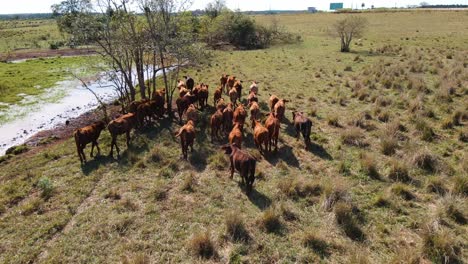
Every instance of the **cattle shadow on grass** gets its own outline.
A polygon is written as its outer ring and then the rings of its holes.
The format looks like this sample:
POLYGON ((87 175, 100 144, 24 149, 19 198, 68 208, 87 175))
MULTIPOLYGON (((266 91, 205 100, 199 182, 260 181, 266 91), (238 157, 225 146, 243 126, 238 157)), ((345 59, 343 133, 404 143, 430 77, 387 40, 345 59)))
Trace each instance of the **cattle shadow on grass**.
POLYGON ((333 158, 327 151, 327 150, 320 145, 317 144, 313 142, 311 142, 306 145, 306 150, 315 155, 316 156, 320 157, 322 159, 329 160, 333 160, 333 158))
POLYGON ((273 151, 264 155, 264 158, 271 164, 275 166, 279 161, 283 161, 289 165, 289 166, 299 168, 300 164, 299 161, 293 152, 293 148, 289 145, 285 145, 284 142, 283 143, 278 149, 278 151, 273 151))
MULTIPOLYGON (((268 197, 262 193, 253 188, 250 194, 247 195, 248 198, 250 202, 251 202, 262 211, 266 209, 272 204, 272 200, 268 197)), ((239 182, 240 187, 243 188, 243 189, 245 193, 245 186, 240 183, 242 182, 239 182)))
POLYGON ((96 170, 100 167, 109 163, 112 162, 112 158, 106 155, 105 156, 101 154, 100 155, 96 155, 94 158, 88 159, 86 163, 82 164, 81 165, 81 169, 84 175, 88 176, 90 173, 96 170))

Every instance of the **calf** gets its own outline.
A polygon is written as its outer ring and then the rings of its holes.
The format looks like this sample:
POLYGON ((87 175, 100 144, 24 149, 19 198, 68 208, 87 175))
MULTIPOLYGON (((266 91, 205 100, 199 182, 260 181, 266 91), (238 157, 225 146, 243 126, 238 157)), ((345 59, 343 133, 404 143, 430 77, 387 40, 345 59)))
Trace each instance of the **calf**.
POLYGON ((231 103, 234 103, 232 104, 237 105, 238 94, 236 89, 234 88, 233 88, 229 90, 229 96, 231 103))
POLYGON ((188 94, 181 98, 177 98, 176 101, 177 109, 179 117, 179 122, 182 123, 182 116, 184 112, 188 109, 188 107, 196 101, 196 96, 189 94, 188 94))
POLYGON ((289 101, 281 98, 274 106, 274 111, 276 116, 280 121, 281 122, 284 117, 285 111, 285 103, 289 101))
POLYGON ((223 128, 226 134, 227 133, 232 129, 233 116, 234 110, 233 112, 233 107, 232 103, 228 103, 227 107, 222 111, 223 117, 223 128))
POLYGON ((208 105, 209 89, 208 91, 209 86, 204 84, 202 84, 200 90, 198 94, 198 98, 200 106, 202 110, 204 109, 205 105, 208 105))
POLYGON ((237 123, 235 123, 233 128, 232 130, 229 134, 228 139, 230 144, 237 144, 238 147, 241 148, 243 137, 243 124, 237 123))
POLYGON ((275 95, 270 95, 269 102, 270 111, 272 112, 274 111, 274 107, 279 100, 279 98, 275 95))
POLYGON ((253 121, 252 119, 252 126, 254 138, 254 142, 257 148, 259 149, 260 153, 264 154, 268 149, 269 142, 270 142, 268 129, 263 126, 259 121, 254 119, 253 121), (264 149, 262 148, 262 144, 264 145, 264 149))
POLYGON ((130 133, 133 128, 134 128, 136 121, 136 115, 132 113, 130 113, 119 117, 113 120, 109 123, 107 127, 110 133, 112 138, 111 145, 111 150, 109 155, 113 158, 113 149, 115 145, 117 152, 117 156, 120 157, 119 153, 119 149, 117 143, 116 144, 117 136, 125 133, 126 135, 127 148, 129 147, 130 139, 130 133))
POLYGON ((228 154, 230 159, 230 165, 231 179, 233 178, 234 170, 238 171, 241 177, 242 184, 246 185, 247 194, 251 193, 255 179, 255 174, 256 164, 257 160, 251 155, 248 152, 241 150, 237 144, 232 144, 228 145, 225 145, 220 148, 225 151, 225 154, 228 154))
POLYGON ((247 112, 245 110, 243 105, 241 104, 234 110, 233 117, 233 122, 236 122, 241 124, 244 125, 247 114, 247 112))
POLYGON ((255 120, 259 119, 260 115, 260 109, 258 103, 254 101, 255 102, 250 103, 250 120, 252 121, 252 125, 254 121, 255 120))
POLYGON ((189 120, 193 121, 194 125, 198 120, 198 111, 192 103, 188 108, 186 112, 187 118, 187 120, 189 120))
POLYGON ((250 86, 250 93, 252 93, 253 92, 256 96, 258 93, 258 83, 256 81, 252 81, 252 84, 250 86))
POLYGON ((210 121, 211 131, 211 139, 213 143, 214 141, 215 136, 218 140, 220 135, 219 135, 223 125, 223 113, 219 110, 217 110, 211 117, 210 121))
POLYGON ((312 121, 303 114, 303 112, 299 112, 293 111, 292 114, 294 126, 296 130, 296 137, 299 141, 300 135, 301 132, 303 136, 306 145, 306 149, 310 142, 310 137, 312 125, 312 121))
POLYGON ((269 136, 269 150, 271 153, 272 146, 274 143, 275 147, 275 151, 277 151, 278 147, 278 141, 280 126, 280 122, 278 118, 273 114, 275 113, 270 113, 269 112, 268 117, 265 121, 265 127, 267 128, 269 136))
POLYGON ((178 132, 176 132, 175 137, 180 137, 181 141, 181 146, 184 160, 185 159, 187 159, 188 153, 188 149, 190 146, 192 153, 193 151, 193 146, 195 137, 195 133, 194 124, 192 120, 189 120, 185 125, 180 128, 178 132))
POLYGON ((214 95, 213 102, 214 104, 212 105, 216 106, 217 102, 222 98, 222 91, 223 87, 219 87, 215 90, 214 95))
POLYGON ((105 124, 103 121, 99 121, 87 126, 78 129, 74 132, 74 136, 78 154, 80 159, 80 163, 86 163, 86 157, 84 153, 84 149, 88 143, 92 143, 91 151, 90 156, 93 157, 94 145, 97 149, 99 155, 100 153, 100 149, 97 141, 99 137, 101 132, 105 128, 105 124))

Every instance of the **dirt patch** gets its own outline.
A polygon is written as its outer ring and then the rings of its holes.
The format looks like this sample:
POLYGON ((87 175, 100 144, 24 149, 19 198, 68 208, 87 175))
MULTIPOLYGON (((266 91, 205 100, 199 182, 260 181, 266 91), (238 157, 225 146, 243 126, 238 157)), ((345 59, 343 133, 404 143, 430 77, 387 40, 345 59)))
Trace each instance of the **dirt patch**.
POLYGON ((92 48, 79 48, 75 49, 67 48, 55 50, 50 49, 30 50, 20 50, 9 53, 0 53, 0 61, 5 61, 3 62, 12 61, 25 59, 42 58, 48 57, 67 56, 75 56, 92 55, 97 54, 96 50, 92 48))

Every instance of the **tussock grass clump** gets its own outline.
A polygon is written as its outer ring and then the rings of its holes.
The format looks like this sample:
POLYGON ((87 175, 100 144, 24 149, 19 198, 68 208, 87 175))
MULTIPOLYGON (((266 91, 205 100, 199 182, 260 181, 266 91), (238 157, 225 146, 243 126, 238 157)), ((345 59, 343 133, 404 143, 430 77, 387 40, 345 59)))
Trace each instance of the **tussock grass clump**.
POLYGON ((380 146, 381 152, 385 155, 389 156, 395 154, 396 151, 399 146, 398 143, 398 139, 393 135, 387 133, 383 133, 380 140, 380 146))
POLYGON ((317 230, 311 229, 307 229, 303 234, 301 238, 301 242, 303 246, 311 249, 319 255, 323 257, 329 255, 329 246, 325 240, 319 233, 317 230))
POLYGON ((458 204, 462 204, 463 206, 463 201, 457 201, 456 199, 452 198, 448 197, 450 198, 446 198, 443 205, 447 216, 448 217, 454 221, 459 224, 464 225, 467 223, 467 220, 463 212, 464 211, 460 209, 458 204))
POLYGON ((225 219, 226 235, 230 238, 235 241, 246 241, 249 239, 249 235, 247 230, 245 226, 244 220, 241 216, 239 212, 235 212, 233 211, 226 214, 225 219))
POLYGON ((333 182, 327 182, 323 187, 322 200, 322 202, 321 206, 324 210, 329 211, 330 211, 337 202, 349 200, 349 195, 346 189, 345 188, 343 183, 337 182, 331 183, 333 182))
POLYGON ((153 162, 158 163, 162 161, 163 159, 163 155, 160 150, 160 148, 155 147, 153 148, 152 148, 149 154, 149 159, 153 162))
POLYGON ((281 220, 280 219, 280 215, 276 212, 274 208, 271 207, 264 211, 259 220, 259 224, 262 229, 263 229, 267 232, 272 233, 279 232, 282 226, 281 220))
POLYGON ((396 159, 392 159, 389 164, 390 168, 389 167, 388 178, 394 181, 407 182, 411 181, 411 179, 409 175, 409 171, 408 167, 404 161, 400 161, 396 159))
POLYGON ((353 209, 354 209, 350 204, 343 202, 338 202, 335 206, 334 210, 335 216, 337 223, 343 230, 347 236, 354 240, 358 240, 360 241, 365 239, 365 236, 359 225, 353 209))
POLYGON ((436 193, 440 195, 444 195, 447 191, 447 189, 444 183, 440 177, 434 177, 436 176, 432 177, 427 178, 426 189, 428 192, 436 193))
POLYGON ((211 240, 210 236, 210 232, 206 231, 207 232, 201 232, 193 235, 189 241, 188 244, 188 248, 191 253, 196 256, 199 257, 203 258, 208 259, 212 257, 216 254, 215 243, 211 240))
POLYGON ((159 175, 161 177, 168 178, 172 178, 174 175, 174 171, 169 167, 165 167, 160 170, 159 175))
POLYGON ((417 167, 431 173, 435 172, 440 171, 440 163, 438 157, 436 156, 428 150, 427 149, 418 152, 413 155, 412 159, 412 163, 417 167))
POLYGON ((383 110, 385 111, 380 112, 377 117, 378 120, 385 123, 389 121, 390 119, 390 114, 387 110, 383 110))
POLYGON ((195 175, 191 172, 192 173, 187 173, 184 177, 181 185, 180 188, 182 191, 193 192, 194 190, 195 185, 196 181, 195 180, 195 175))
POLYGON ((286 221, 294 221, 298 219, 298 217, 296 213, 286 204, 285 203, 281 203, 280 208, 281 213, 283 217, 286 221))
POLYGON ((364 132, 360 129, 356 127, 351 127, 341 132, 341 140, 343 144, 359 147, 366 147, 368 144, 365 140, 364 132))
POLYGON ((428 226, 430 227, 426 227, 421 236, 422 238, 422 251, 425 256, 435 263, 462 263, 461 254, 461 248, 459 244, 455 239, 454 235, 445 230, 436 230, 436 228, 428 226))
POLYGON ((132 256, 127 256, 123 257, 122 262, 122 264, 147 264, 151 263, 150 260, 149 256, 143 253, 138 253, 140 254, 135 254, 132 256))
POLYGON ((288 197, 297 199, 297 198, 310 196, 311 195, 320 195, 322 188, 320 184, 301 178, 296 178, 288 177, 279 181, 277 186, 280 193, 288 197))
POLYGON ((37 183, 37 186, 41 192, 41 197, 45 199, 45 200, 49 199, 52 195, 54 190, 54 187, 52 182, 49 178, 45 177, 41 177, 37 183))
POLYGON ((43 199, 39 198, 40 197, 36 197, 23 204, 20 210, 21 214, 22 215, 26 216, 30 215, 36 211, 39 210, 43 203, 44 202, 43 199))
POLYGON ((415 126, 418 131, 421 135, 421 139, 429 142, 433 141, 435 137, 435 133, 432 128, 425 120, 421 118, 417 118, 415 121, 415 126))
POLYGON ((213 155, 209 157, 209 162, 212 167, 217 169, 219 170, 223 170, 229 167, 229 162, 224 154, 220 152, 218 152, 213 155))
POLYGON ((444 129, 452 129, 454 126, 452 118, 445 118, 442 122, 441 127, 444 129))
POLYGON ((327 121, 328 125, 336 127, 341 127, 340 123, 339 122, 338 116, 334 115, 331 115, 327 117, 327 121))
POLYGON ((372 204, 375 206, 380 207, 387 207, 391 204, 388 198, 383 194, 378 194, 373 200, 372 204))
POLYGON ((318 110, 317 107, 313 107, 315 106, 311 107, 309 111, 309 115, 313 117, 316 117, 317 115, 318 110))
POLYGON ((360 160, 361 170, 364 174, 374 179, 379 179, 380 177, 379 170, 378 172, 377 164, 375 160, 371 155, 364 153, 362 153, 360 160))
POLYGON ((464 142, 466 142, 464 143, 468 142, 468 129, 465 128, 464 130, 460 131, 458 137, 459 141, 464 142))
POLYGON ((416 198, 408 186, 402 183, 395 183, 391 188, 391 192, 397 195, 406 200, 412 200, 416 198))
POLYGON ((452 193, 462 195, 468 196, 468 176, 464 175, 457 175, 454 177, 453 178, 453 184, 452 193))
POLYGON ((116 188, 111 188, 104 196, 105 199, 120 200, 121 198, 121 196, 116 188))

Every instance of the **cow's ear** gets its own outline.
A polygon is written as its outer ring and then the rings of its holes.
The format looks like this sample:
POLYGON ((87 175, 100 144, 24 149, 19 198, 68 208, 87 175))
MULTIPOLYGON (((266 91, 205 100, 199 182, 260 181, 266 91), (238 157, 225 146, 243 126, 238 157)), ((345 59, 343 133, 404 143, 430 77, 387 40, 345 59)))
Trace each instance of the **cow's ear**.
POLYGON ((241 83, 243 83, 243 80, 240 80, 241 83))

